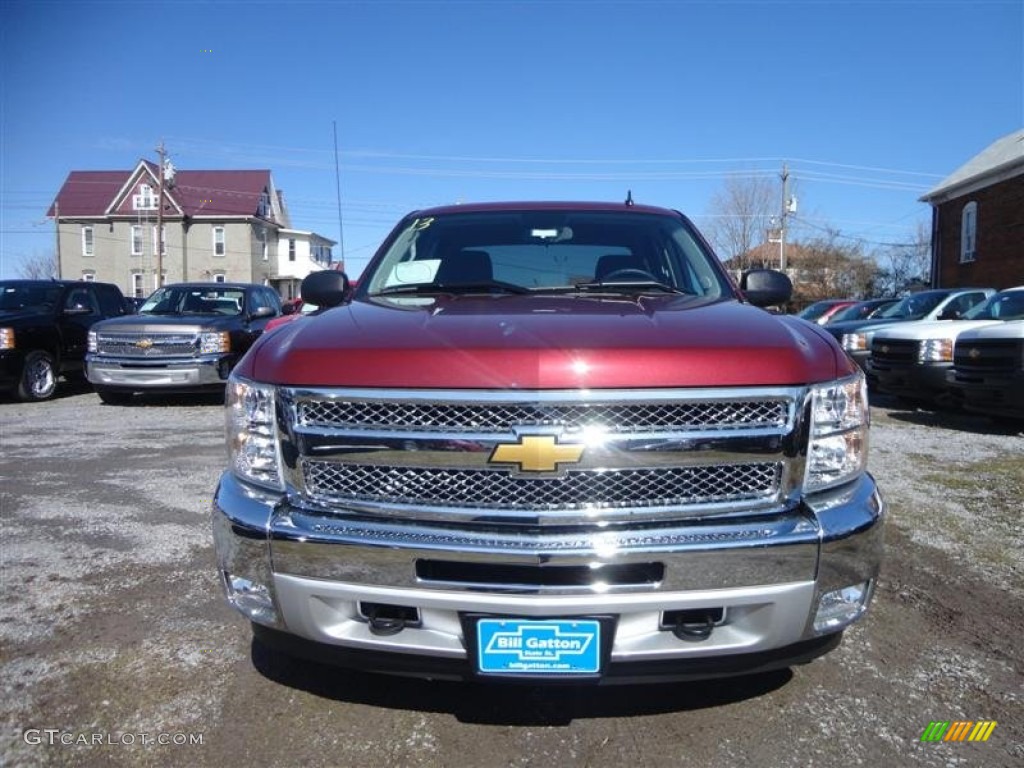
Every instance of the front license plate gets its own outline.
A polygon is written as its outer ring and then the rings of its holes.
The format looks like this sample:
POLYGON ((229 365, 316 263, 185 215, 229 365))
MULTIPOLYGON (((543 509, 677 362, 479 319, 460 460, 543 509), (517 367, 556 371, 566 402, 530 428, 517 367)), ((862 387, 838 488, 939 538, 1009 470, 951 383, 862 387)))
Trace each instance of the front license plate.
POLYGON ((600 671, 601 649, 601 635, 600 622, 595 620, 554 620, 492 619, 480 618, 477 625, 478 663, 480 673, 528 674, 549 675, 595 674, 600 671))

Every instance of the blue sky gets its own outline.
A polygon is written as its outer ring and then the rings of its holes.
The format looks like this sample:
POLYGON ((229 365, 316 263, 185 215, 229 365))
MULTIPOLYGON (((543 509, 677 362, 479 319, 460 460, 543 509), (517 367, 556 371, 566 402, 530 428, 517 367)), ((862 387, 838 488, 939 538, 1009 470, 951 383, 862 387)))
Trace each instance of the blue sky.
POLYGON ((623 199, 628 188, 637 201, 682 209, 700 225, 708 223, 712 198, 730 172, 775 176, 786 160, 800 201, 790 238, 812 237, 827 225, 864 244, 907 241, 931 213, 917 197, 995 140, 1024 126, 1024 0, 955 0, 582 1, 186 2, 6 2, 0 15, 0 277, 16 276, 21 258, 52 249, 53 233, 45 212, 70 170, 130 169, 163 139, 177 168, 270 168, 290 207, 294 226, 338 239, 332 126, 338 122, 345 259, 356 275, 397 218, 416 207, 459 201, 515 199, 623 199))

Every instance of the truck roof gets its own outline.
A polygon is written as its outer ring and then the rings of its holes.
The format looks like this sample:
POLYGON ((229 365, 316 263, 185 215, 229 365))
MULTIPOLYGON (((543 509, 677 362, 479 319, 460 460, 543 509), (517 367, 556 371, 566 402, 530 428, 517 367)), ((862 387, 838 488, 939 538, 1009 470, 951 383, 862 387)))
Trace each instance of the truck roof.
POLYGON ((444 205, 415 211, 411 215, 436 215, 465 212, 514 211, 520 210, 529 211, 545 210, 558 211, 577 211, 581 210, 635 212, 664 215, 679 216, 679 212, 664 207, 627 203, 584 201, 505 201, 503 202, 486 202, 444 205))

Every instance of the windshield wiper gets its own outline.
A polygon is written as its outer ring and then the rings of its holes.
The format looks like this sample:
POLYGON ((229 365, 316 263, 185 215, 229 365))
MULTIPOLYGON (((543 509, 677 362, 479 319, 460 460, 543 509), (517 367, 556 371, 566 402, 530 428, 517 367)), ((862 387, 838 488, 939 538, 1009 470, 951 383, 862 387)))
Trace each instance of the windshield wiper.
POLYGON ((579 291, 610 291, 637 292, 651 289, 674 294, 688 295, 687 293, 669 284, 655 280, 624 280, 622 281, 596 281, 576 284, 570 288, 579 291))
POLYGON ((370 296, 398 295, 405 294, 411 295, 420 294, 451 293, 475 293, 496 291, 513 294, 528 294, 531 290, 515 284, 502 281, 493 280, 470 283, 441 284, 435 283, 393 286, 383 288, 370 296))

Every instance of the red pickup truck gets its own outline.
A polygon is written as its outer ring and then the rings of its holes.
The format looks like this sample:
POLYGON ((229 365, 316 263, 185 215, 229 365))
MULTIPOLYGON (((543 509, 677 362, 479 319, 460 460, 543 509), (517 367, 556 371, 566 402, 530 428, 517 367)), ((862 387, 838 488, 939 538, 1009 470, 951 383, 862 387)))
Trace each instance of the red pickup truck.
POLYGON ((866 467, 869 419, 864 376, 825 329, 758 308, 785 302, 792 288, 784 274, 762 270, 745 275, 738 289, 689 220, 677 211, 625 203, 510 203, 450 206, 411 213, 389 234, 351 294, 344 273, 314 273, 301 286, 304 299, 328 309, 262 337, 233 370, 227 392, 229 462, 212 503, 219 571, 229 602, 250 620, 259 643, 291 654, 407 676, 495 681, 607 683, 683 679, 756 672, 808 661, 838 645, 844 628, 865 613, 880 569, 884 504, 866 467))

